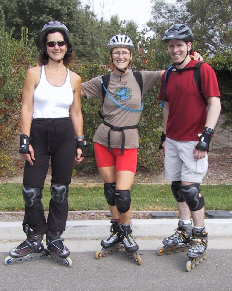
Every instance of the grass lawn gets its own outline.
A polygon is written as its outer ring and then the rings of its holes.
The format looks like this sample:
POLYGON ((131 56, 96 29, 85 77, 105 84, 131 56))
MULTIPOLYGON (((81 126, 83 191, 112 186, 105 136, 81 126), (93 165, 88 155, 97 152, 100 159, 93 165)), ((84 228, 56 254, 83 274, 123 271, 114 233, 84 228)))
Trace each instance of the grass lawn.
MULTIPOLYGON (((160 211, 164 210, 167 211, 171 210, 173 211, 177 210, 176 206, 176 202, 171 192, 169 184, 161 185, 139 184, 134 184, 131 191, 132 205, 132 210, 145 211, 160 211)), ((103 185, 95 186, 91 186, 91 184, 71 185, 69 188, 69 210, 72 211, 97 210, 109 210, 103 192, 103 185)), ((201 185, 201 192, 204 196, 206 210, 225 210, 232 211, 232 185, 226 185, 220 184, 218 185, 201 185)), ((24 211, 24 203, 22 195, 22 184, 12 183, 0 183, 0 211, 24 211)), ((43 192, 43 197, 42 199, 45 210, 48 210, 49 201, 51 196, 49 186, 45 185, 43 192)))

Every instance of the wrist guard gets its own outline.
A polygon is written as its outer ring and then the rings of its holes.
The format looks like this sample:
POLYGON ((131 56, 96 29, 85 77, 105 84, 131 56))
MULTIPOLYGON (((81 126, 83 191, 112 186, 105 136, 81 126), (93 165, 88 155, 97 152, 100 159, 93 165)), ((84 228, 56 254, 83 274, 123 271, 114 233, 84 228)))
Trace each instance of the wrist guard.
POLYGON ((199 135, 199 142, 196 146, 196 148, 197 150, 206 151, 208 152, 209 150, 209 145, 211 138, 212 134, 213 136, 214 131, 213 129, 209 127, 205 127, 202 134, 199 135))
POLYGON ((86 143, 86 141, 85 140, 81 141, 80 141, 76 139, 76 149, 80 148, 82 151, 81 157, 86 157, 87 155, 87 153, 85 149, 86 143))
POLYGON ((26 154, 30 153, 29 150, 30 139, 27 135, 23 134, 20 137, 20 144, 19 153, 26 154))
POLYGON ((166 133, 165 135, 163 131, 161 137, 161 142, 159 146, 160 151, 162 148, 163 150, 163 143, 166 139, 166 133))

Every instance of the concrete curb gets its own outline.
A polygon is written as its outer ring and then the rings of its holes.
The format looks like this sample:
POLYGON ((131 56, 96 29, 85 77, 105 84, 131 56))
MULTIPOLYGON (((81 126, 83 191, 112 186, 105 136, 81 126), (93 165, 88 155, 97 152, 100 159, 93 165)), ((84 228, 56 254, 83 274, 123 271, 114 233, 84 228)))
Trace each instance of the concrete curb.
MULTIPOLYGON (((103 238, 109 234, 110 223, 110 219, 108 220, 87 220, 71 221, 67 221, 67 225, 66 230, 63 236, 65 239, 90 240, 99 240, 103 238)), ((177 227, 178 223, 178 219, 132 219, 133 236, 136 238, 150 239, 159 238, 161 239, 167 236, 172 234, 177 227)), ((232 219, 206 219, 205 222, 206 231, 209 233, 209 237, 215 238, 220 237, 232 237, 232 219)), ((22 222, 0 222, 0 240, 25 240, 25 234, 22 230, 22 222)))

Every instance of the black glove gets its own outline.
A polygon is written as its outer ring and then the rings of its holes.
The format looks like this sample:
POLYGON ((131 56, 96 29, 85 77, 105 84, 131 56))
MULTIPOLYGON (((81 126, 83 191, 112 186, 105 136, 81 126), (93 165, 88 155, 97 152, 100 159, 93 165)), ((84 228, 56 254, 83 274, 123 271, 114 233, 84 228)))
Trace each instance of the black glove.
POLYGON ((166 139, 166 133, 165 135, 163 131, 161 137, 161 142, 159 146, 160 151, 162 148, 163 150, 163 143, 166 139))
POLYGON ((80 148, 82 151, 81 157, 86 157, 87 155, 87 153, 85 149, 86 143, 86 141, 84 140, 80 141, 76 139, 76 149, 80 148))
POLYGON ((213 135, 214 131, 213 129, 209 127, 205 127, 202 134, 200 134, 199 138, 199 142, 196 146, 196 149, 202 151, 207 151, 208 153, 209 149, 209 144, 211 140, 211 136, 213 135))
POLYGON ((30 139, 26 134, 22 134, 20 137, 20 146, 19 153, 26 154, 30 153, 29 150, 30 139))

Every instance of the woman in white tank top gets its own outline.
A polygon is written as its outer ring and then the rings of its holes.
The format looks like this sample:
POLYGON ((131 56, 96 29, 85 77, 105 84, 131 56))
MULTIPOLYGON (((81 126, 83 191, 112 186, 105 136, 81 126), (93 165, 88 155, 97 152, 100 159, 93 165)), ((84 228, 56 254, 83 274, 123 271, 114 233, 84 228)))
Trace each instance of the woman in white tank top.
POLYGON ((65 229, 68 210, 68 188, 71 178, 74 160, 79 163, 83 160, 84 152, 83 120, 80 97, 81 87, 81 80, 80 76, 66 68, 72 58, 72 46, 69 39, 69 32, 66 26, 57 21, 51 21, 41 29, 41 38, 42 50, 39 56, 39 65, 28 70, 23 91, 21 118, 20 152, 25 162, 23 185, 23 195, 25 203, 25 212, 23 224, 23 229, 27 236, 27 240, 9 252, 12 257, 22 257, 30 253, 42 252, 44 248, 43 243, 43 235, 46 234, 46 241, 49 252, 59 259, 65 260, 65 264, 71 264, 71 258, 66 259, 70 253, 69 249, 65 246, 60 236, 65 229), (47 174, 50 158, 52 171, 51 186, 51 197, 48 217, 46 221, 41 200, 44 183, 47 174))

